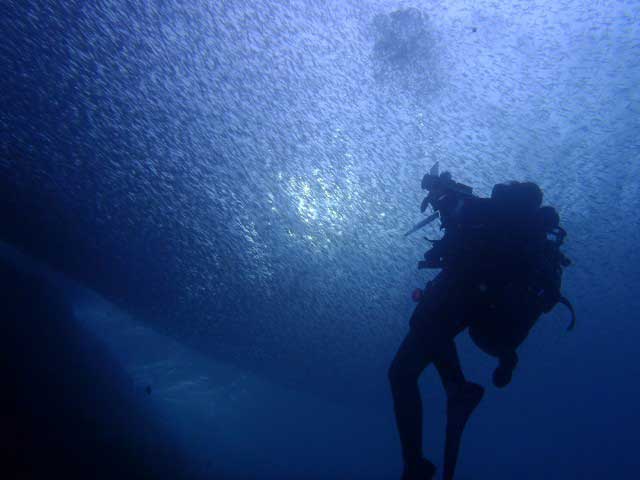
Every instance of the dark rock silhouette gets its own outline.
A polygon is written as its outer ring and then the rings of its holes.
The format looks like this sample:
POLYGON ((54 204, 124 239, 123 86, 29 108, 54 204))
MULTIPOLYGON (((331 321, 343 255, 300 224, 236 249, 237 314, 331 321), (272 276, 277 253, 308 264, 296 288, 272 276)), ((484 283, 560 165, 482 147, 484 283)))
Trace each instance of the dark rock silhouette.
POLYGON ((0 260, 0 286, 4 294, 0 309, 3 345, 1 352, 2 360, 3 394, 0 398, 1 411, 5 420, 0 436, 2 447, 2 472, 9 472, 21 479, 57 478, 76 479, 130 479, 193 478, 185 474, 187 467, 180 452, 170 441, 166 431, 158 425, 144 409, 144 397, 138 398, 130 380, 99 340, 77 325, 62 291, 36 275, 24 273, 4 260, 0 260))

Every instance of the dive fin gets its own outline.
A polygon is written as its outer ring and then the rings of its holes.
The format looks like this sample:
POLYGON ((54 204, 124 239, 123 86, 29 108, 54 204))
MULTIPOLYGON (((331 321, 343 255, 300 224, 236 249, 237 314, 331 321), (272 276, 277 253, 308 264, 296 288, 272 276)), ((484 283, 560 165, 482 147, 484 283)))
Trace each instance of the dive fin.
POLYGON ((472 413, 478 405, 483 397, 484 393, 484 388, 479 385, 470 382, 466 382, 461 392, 457 395, 448 399, 447 406, 446 434, 443 476, 443 480, 453 480, 461 443, 462 435, 465 427, 472 413))

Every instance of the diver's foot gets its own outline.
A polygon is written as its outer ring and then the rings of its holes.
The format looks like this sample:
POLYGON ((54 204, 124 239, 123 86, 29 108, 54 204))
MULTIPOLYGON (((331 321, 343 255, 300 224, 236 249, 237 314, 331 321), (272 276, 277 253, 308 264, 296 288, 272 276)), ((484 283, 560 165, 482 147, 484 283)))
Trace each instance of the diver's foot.
POLYGON ((433 480, 435 477, 436 469, 435 465, 426 459, 422 459, 420 462, 414 465, 405 466, 405 469, 403 474, 401 480, 433 480))
POLYGON ((471 382, 467 382, 459 388, 457 392, 449 396, 447 404, 447 412, 448 422, 453 422, 463 427, 466 423, 475 409, 479 404, 483 397, 484 393, 484 388, 477 384, 471 382))

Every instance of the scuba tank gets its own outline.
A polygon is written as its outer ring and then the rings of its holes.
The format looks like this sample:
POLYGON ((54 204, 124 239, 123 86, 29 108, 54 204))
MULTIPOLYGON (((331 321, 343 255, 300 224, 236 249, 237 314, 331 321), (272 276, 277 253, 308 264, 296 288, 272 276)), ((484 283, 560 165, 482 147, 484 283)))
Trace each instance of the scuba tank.
MULTIPOLYGON (((563 271, 572 263, 560 249, 568 233, 560 225, 559 215, 552 206, 542 206, 543 194, 538 185, 532 182, 509 182, 495 185, 490 198, 484 199, 473 196, 472 188, 454 181, 448 172, 440 173, 437 163, 422 179, 422 188, 429 192, 421 204, 421 213, 431 206, 433 213, 410 229, 404 236, 411 234, 439 218, 446 235, 440 240, 427 240, 433 245, 425 254, 425 259, 418 264, 419 268, 454 268, 453 264, 466 266, 479 258, 489 261, 497 275, 485 284, 481 281, 482 293, 476 315, 469 327, 470 336, 476 345, 486 353, 499 359, 500 364, 494 375, 494 383, 499 386, 505 386, 511 379, 511 373, 517 362, 516 350, 527 337, 531 329, 542 315, 551 311, 559 304, 565 305, 572 316, 568 330, 572 330, 576 323, 576 314, 570 302, 561 292, 563 271), (456 232, 454 242, 451 238, 451 231, 456 232)), ((412 298, 419 302, 423 293, 414 291, 412 298)))

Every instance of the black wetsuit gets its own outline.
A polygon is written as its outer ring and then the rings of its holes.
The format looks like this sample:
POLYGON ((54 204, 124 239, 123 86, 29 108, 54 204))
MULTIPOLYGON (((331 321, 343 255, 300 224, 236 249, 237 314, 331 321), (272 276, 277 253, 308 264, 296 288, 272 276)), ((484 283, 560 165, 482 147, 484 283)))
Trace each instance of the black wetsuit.
POLYGON ((431 363, 436 367, 448 397, 453 397, 467 382, 462 371, 454 339, 460 333, 468 326, 478 302, 477 294, 469 283, 462 281, 450 272, 442 271, 426 287, 422 298, 416 307, 410 320, 410 329, 394 358, 389 371, 389 377, 392 389, 397 425, 400 436, 405 464, 410 465, 420 461, 422 457, 422 408, 418 385, 418 378, 426 367, 431 363))
MULTIPOLYGON (((495 229, 488 228, 492 218, 489 200, 470 196, 459 199, 445 199, 447 208, 440 211, 446 234, 425 256, 433 267, 439 267, 443 269, 428 285, 410 320, 410 329, 394 358, 389 370, 397 426, 400 436, 405 466, 415 465, 422 461, 422 408, 417 379, 429 364, 434 363, 447 394, 449 405, 453 399, 469 385, 482 388, 466 381, 462 371, 454 339, 474 321, 491 317, 491 293, 503 288, 503 279, 509 277, 519 266, 506 264, 500 248, 495 249, 495 229)), ((445 464, 445 478, 452 478, 455 465, 454 458, 449 467, 445 464)))
POLYGON ((561 268, 570 263, 558 249, 566 233, 559 226, 559 217, 552 207, 541 207, 542 193, 538 186, 530 182, 495 185, 491 198, 481 198, 471 195, 471 190, 441 177, 438 184, 434 179, 422 185, 431 191, 422 206, 431 205, 439 214, 445 234, 425 255, 425 260, 419 264, 421 268, 440 268, 441 272, 428 285, 410 320, 410 330, 393 359, 389 372, 397 425, 400 436, 405 467, 403 480, 431 478, 435 471, 434 465, 422 458, 422 408, 417 379, 431 362, 435 365, 447 394, 447 427, 445 447, 444 480, 453 478, 462 431, 469 417, 482 398, 483 388, 465 380, 453 339, 468 326, 474 343, 486 353, 499 359, 499 365, 494 372, 493 381, 499 388, 507 385, 517 362, 516 348, 525 340, 530 330, 543 312, 548 312, 558 301, 570 306, 560 293, 561 268), (549 232, 557 236, 555 241, 548 239, 549 232))

